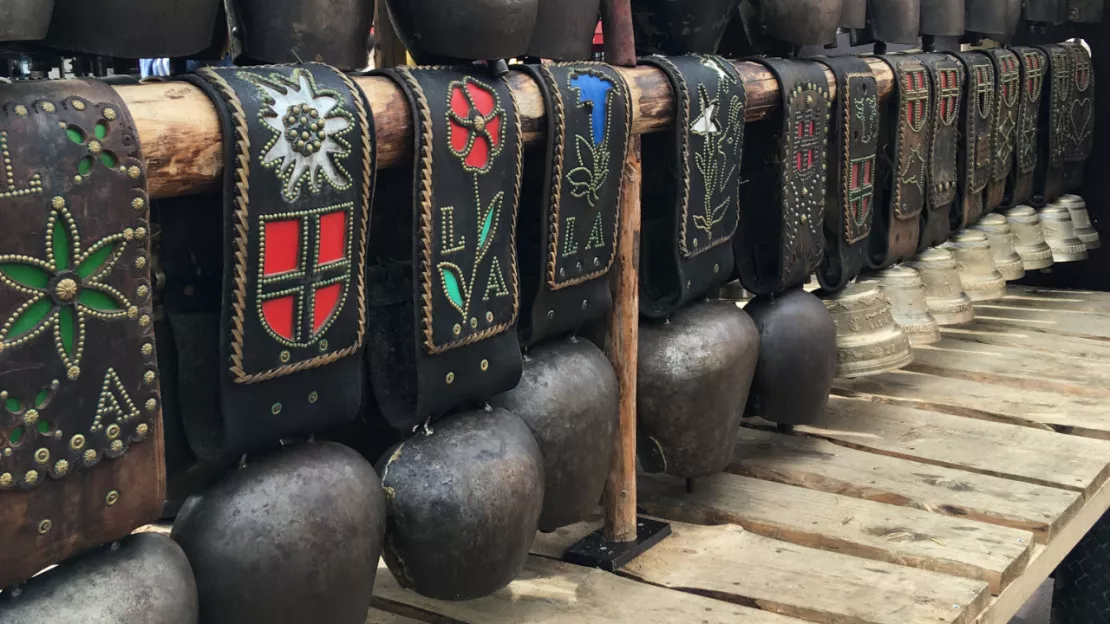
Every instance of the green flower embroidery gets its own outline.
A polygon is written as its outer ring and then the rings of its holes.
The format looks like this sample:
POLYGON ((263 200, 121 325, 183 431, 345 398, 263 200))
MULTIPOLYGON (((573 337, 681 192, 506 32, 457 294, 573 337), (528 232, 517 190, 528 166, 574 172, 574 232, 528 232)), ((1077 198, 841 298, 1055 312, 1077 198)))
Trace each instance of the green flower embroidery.
POLYGON ((85 336, 87 316, 110 320, 137 316, 137 311, 120 292, 101 281, 109 275, 127 244, 129 231, 105 237, 83 252, 78 229, 61 196, 52 200, 53 209, 47 223, 45 242, 45 260, 21 255, 0 255, 0 283, 30 297, 4 323, 0 331, 0 351, 23 346, 52 328, 57 353, 67 368, 67 376, 73 380, 79 376, 85 336))

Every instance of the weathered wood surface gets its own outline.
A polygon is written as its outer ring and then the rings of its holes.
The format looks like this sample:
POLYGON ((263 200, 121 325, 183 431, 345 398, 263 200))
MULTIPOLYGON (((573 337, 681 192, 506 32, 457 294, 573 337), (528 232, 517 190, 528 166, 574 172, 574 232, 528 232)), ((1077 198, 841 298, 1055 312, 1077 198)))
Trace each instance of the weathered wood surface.
POLYGON ((640 505, 648 514, 698 524, 737 524, 750 532, 802 546, 841 553, 863 558, 986 581, 995 595, 1017 577, 1028 563, 1034 541, 1032 532, 876 502, 729 474, 720 474, 698 480, 694 492, 687 495, 684 481, 671 478, 642 476, 640 480, 640 505))
POLYGON ((1089 338, 1101 340, 1110 340, 1110 318, 1099 314, 1028 308, 1008 304, 1004 301, 974 305, 976 317, 1016 327, 1058 335, 1089 338))
MULTIPOLYGON (((170 82, 116 87, 135 119, 147 164, 149 192, 155 198, 189 194, 218 187, 223 165, 221 135, 214 107, 199 88, 181 82, 170 82)), ((377 132, 378 168, 394 167, 411 157, 412 129, 408 104, 400 89, 384 76, 357 77, 356 82, 365 92, 370 103, 377 132)), ((659 132, 673 123, 673 95, 662 71, 650 67, 618 68, 630 85, 633 101, 633 133, 659 132)), ((747 118, 749 122, 760 120, 777 107, 779 99, 777 84, 771 73, 758 63, 737 60, 736 65, 744 81, 747 93, 747 118)), ((545 110, 538 87, 532 79, 519 72, 512 72, 509 79, 520 112, 525 142, 537 142, 543 139, 545 110)), ((881 96, 890 92, 892 76, 889 67, 879 59, 867 59, 879 82, 881 96)), ((832 73, 825 70, 832 89, 832 73)))

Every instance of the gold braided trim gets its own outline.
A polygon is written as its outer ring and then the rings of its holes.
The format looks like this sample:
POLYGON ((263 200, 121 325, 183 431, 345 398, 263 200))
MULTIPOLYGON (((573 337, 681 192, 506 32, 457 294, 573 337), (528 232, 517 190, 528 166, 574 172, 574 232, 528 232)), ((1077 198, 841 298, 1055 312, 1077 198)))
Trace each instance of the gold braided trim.
POLYGON ((540 65, 536 69, 548 87, 552 109, 552 129, 554 146, 550 184, 551 190, 549 200, 547 278, 548 286, 553 290, 560 288, 556 281, 557 248, 561 226, 560 213, 564 155, 565 151, 565 110, 561 92, 554 76, 548 67, 540 65))
MULTIPOLYGON (((676 105, 676 132, 679 138, 680 158, 680 182, 681 204, 678 241, 681 254, 685 257, 690 257, 698 254, 691 254, 686 245, 689 202, 690 169, 689 164, 689 129, 690 101, 688 88, 685 79, 676 66, 668 59, 662 56, 652 57, 652 60, 670 69, 669 83, 672 79, 678 85, 678 102, 682 105, 676 105)), ((715 246, 710 245, 698 252, 703 252, 715 246)))

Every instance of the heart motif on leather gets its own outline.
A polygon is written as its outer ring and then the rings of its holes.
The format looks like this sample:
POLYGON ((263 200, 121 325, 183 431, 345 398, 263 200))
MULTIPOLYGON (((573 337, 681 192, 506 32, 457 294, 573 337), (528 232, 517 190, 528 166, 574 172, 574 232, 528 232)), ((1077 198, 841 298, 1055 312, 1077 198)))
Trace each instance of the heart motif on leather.
POLYGON ((1070 115, 1073 133, 1073 139, 1077 142, 1081 141, 1090 132, 1090 128, 1093 112, 1092 100, 1089 98, 1073 101, 1070 115))

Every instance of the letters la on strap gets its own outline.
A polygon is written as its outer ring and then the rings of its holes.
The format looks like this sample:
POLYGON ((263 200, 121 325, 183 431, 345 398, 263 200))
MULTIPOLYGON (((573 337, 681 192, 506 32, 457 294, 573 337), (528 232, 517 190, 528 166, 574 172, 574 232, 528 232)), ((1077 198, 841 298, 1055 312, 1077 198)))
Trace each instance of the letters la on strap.
POLYGON ((93 80, 59 80, 3 85, 0 106, 0 204, 6 218, 0 244, 0 366, 5 372, 0 384, 0 539, 5 546, 5 563, 0 569, 0 588, 22 582, 43 568, 88 548, 119 539, 158 516, 164 499, 165 477, 162 454, 159 385, 151 305, 150 232, 144 163, 132 118, 113 89, 93 80))
POLYGON ((327 66, 311 63, 293 66, 203 69, 189 79, 204 89, 216 104, 223 128, 225 163, 223 292, 220 323, 221 414, 207 418, 195 412, 184 419, 193 449, 203 458, 265 446, 287 436, 303 434, 354 419, 361 401, 360 356, 366 336, 366 241, 374 179, 372 117, 363 95, 346 76, 327 66))

